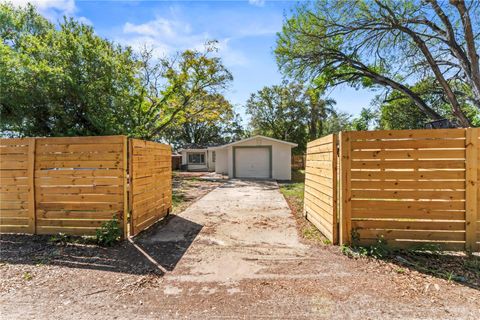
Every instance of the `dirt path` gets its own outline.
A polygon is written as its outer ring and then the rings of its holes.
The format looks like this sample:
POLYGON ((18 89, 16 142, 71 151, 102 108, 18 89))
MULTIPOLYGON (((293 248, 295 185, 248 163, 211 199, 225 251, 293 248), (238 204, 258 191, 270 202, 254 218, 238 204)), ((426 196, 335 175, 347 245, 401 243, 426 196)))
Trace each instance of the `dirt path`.
MULTIPOLYGON (((294 220, 284 199, 275 183, 229 181, 201 198, 177 216, 171 217, 167 224, 153 229, 136 239, 137 244, 152 256, 168 272, 163 276, 149 274, 156 270, 130 246, 116 247, 119 256, 113 262, 99 255, 97 265, 112 264, 114 270, 97 267, 85 268, 81 264, 65 266, 50 263, 39 267, 14 261, 23 268, 13 268, 12 258, 6 260, 0 269, 2 277, 0 304, 2 319, 28 318, 57 319, 75 317, 79 319, 103 318, 136 319, 182 318, 275 319, 281 318, 300 319, 307 318, 328 319, 477 319, 480 312, 480 291, 415 272, 400 274, 395 266, 346 258, 334 246, 311 246, 302 242, 297 233, 294 220), (9 277, 25 277, 25 272, 30 272, 33 279, 13 282, 9 277), (128 259, 120 258, 132 249, 128 259)), ((68 255, 77 257, 81 253, 75 252, 68 255)), ((6 244, 11 252, 14 244, 6 244)))

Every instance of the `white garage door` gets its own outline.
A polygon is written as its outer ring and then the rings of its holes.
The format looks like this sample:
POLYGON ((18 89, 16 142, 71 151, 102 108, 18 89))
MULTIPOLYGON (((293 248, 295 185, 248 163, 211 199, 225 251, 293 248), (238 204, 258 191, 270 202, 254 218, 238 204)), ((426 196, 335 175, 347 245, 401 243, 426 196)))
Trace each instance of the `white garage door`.
POLYGON ((270 178, 270 149, 262 147, 258 148, 253 147, 251 148, 236 148, 235 153, 235 178, 270 178))

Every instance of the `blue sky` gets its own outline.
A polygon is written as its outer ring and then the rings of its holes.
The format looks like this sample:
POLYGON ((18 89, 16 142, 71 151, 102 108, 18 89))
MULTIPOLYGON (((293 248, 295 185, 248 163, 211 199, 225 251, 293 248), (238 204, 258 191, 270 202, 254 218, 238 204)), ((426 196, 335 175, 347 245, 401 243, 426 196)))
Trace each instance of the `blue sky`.
MULTIPOLYGON (((153 47, 158 56, 167 55, 190 48, 201 49, 206 40, 214 39, 219 41, 219 54, 235 78, 225 95, 236 107, 237 111, 244 117, 243 106, 249 95, 265 86, 281 83, 283 77, 278 70, 273 53, 277 32, 281 30, 282 22, 285 16, 289 16, 296 3, 292 1, 264 1, 260 0, 230 1, 88 1, 63 0, 36 0, 35 3, 42 14, 52 21, 57 21, 64 15, 72 16, 94 26, 96 32, 101 36, 135 48, 145 45, 153 47)), ((369 91, 355 89, 344 86, 328 91, 328 95, 336 100, 338 109, 357 115, 362 107, 367 107, 375 94, 369 91)), ((18 0, 14 3, 26 2, 29 0, 18 0)))

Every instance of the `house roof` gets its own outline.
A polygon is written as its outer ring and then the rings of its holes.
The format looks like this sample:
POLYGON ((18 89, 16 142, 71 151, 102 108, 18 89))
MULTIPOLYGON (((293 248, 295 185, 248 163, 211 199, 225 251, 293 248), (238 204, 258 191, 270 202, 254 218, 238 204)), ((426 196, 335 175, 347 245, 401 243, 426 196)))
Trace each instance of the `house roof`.
POLYGON ((220 149, 225 147, 232 146, 249 141, 260 138, 270 141, 280 143, 286 144, 291 146, 292 148, 298 146, 298 144, 290 142, 272 138, 260 135, 257 135, 255 136, 237 141, 227 144, 215 147, 211 147, 209 148, 216 149, 220 149))
POLYGON ((200 150, 207 149, 211 147, 220 146, 217 144, 202 144, 192 143, 190 144, 186 144, 179 149, 179 151, 184 150, 200 150))
POLYGON ((180 148, 184 150, 187 149, 205 149, 209 147, 206 145, 199 144, 193 143, 189 144, 186 144, 180 148))

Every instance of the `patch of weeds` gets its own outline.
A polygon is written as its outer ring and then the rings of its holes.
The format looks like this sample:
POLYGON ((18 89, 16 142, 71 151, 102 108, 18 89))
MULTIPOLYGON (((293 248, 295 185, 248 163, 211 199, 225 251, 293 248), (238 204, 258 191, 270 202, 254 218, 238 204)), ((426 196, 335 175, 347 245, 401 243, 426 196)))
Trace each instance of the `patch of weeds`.
POLYGON ((419 252, 428 253, 434 255, 439 255, 442 253, 440 244, 426 243, 424 244, 420 244, 412 246, 408 251, 409 252, 419 252))
POLYGON ((59 234, 52 235, 48 240, 49 243, 61 245, 65 245, 69 243, 70 241, 71 240, 69 235, 62 233, 57 233, 59 234))
POLYGON ((96 234, 96 240, 97 244, 105 246, 110 246, 114 244, 120 240, 122 235, 122 231, 119 223, 115 215, 111 220, 107 221, 102 224, 101 228, 97 229, 96 234))
POLYGON ((463 267, 470 271, 471 271, 480 277, 480 259, 479 257, 471 256, 463 262, 463 267))
POLYGON ((27 281, 29 281, 33 279, 33 275, 29 272, 27 271, 23 273, 22 278, 27 281))
POLYGON ((365 248, 361 247, 353 247, 346 245, 342 245, 340 248, 340 249, 342 253, 343 254, 350 258, 358 258, 365 257, 367 256, 367 252, 365 248))
POLYGON ((174 208, 179 206, 180 205, 184 202, 185 202, 185 195, 182 193, 178 193, 174 192, 172 195, 172 205, 174 208))
POLYGON ((402 268, 398 268, 394 271, 399 274, 404 274, 406 271, 406 269, 402 268))
POLYGON ((380 236, 374 244, 368 247, 367 248, 367 255, 371 256, 375 258, 385 258, 391 255, 393 251, 392 250, 388 245, 386 240, 381 236, 380 236))
POLYGON ((322 240, 323 244, 328 245, 332 244, 332 242, 328 239, 324 239, 322 240))
POLYGON ((49 243, 54 244, 61 246, 65 246, 69 244, 93 244, 97 243, 95 237, 89 236, 73 236, 62 233, 57 233, 59 234, 52 235, 48 240, 49 243))
POLYGON ((387 242, 384 238, 380 236, 375 243, 370 246, 357 246, 359 245, 350 246, 342 245, 341 250, 342 253, 350 257, 358 258, 359 257, 371 257, 379 259, 383 259, 391 256, 394 251, 388 246, 387 242))
POLYGON ((322 235, 318 229, 312 225, 307 225, 302 228, 302 235, 305 239, 319 241, 324 241, 322 235))

